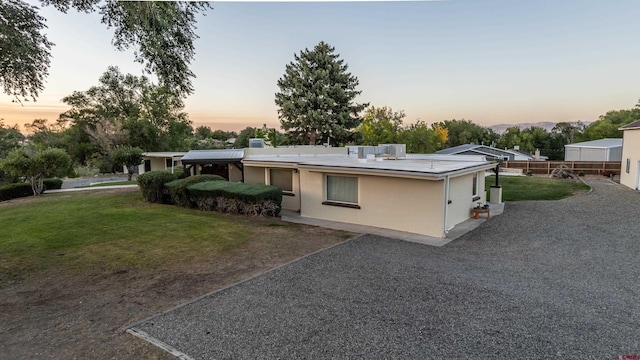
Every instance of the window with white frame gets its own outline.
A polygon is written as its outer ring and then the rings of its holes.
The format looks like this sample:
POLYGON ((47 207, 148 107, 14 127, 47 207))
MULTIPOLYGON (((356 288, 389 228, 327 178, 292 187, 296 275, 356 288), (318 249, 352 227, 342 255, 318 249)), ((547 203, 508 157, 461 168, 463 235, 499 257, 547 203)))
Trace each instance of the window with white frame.
POLYGON ((270 185, 275 186, 279 188, 284 192, 289 193, 293 193, 293 179, 292 181, 293 173, 293 169, 269 169, 269 177, 270 185))
POLYGON ((329 202, 358 205, 358 178, 353 176, 326 175, 326 200, 329 202))

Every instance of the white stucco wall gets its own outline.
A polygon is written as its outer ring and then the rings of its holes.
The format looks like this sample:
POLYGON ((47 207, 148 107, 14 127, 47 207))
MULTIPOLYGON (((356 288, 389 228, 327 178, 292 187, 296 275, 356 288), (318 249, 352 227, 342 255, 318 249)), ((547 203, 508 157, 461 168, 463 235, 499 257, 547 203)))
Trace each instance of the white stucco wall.
POLYGON ((358 175, 359 209, 321 204, 326 200, 325 189, 325 177, 327 173, 301 168, 300 173, 301 216, 306 217, 386 228, 438 237, 444 237, 444 180, 435 181, 382 176, 358 175))
POLYGON ((621 165, 620 183, 632 189, 638 189, 640 185, 639 183, 640 171, 640 129, 633 129, 629 130, 625 130, 623 136, 623 147, 621 165), (629 162, 629 172, 626 171, 627 159, 629 162))

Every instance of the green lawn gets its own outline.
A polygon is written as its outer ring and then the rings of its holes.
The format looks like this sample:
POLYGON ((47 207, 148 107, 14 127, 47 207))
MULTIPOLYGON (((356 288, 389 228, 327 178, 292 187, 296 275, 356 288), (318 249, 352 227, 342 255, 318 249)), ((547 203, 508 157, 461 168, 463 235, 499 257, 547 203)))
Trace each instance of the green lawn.
POLYGON ((113 272, 132 268, 152 268, 170 261, 187 262, 204 258, 237 246, 245 242, 251 234, 251 229, 220 214, 144 202, 139 192, 114 194, 86 193, 58 194, 29 199, 26 203, 7 205, 0 208, 0 283, 8 277, 17 276, 26 272, 58 267, 73 271, 87 270, 113 272))
MULTIPOLYGON (((500 176, 499 180, 503 190, 503 201, 541 200, 556 200, 568 197, 579 191, 585 191, 590 188, 583 183, 560 179, 532 177, 512 176, 500 176)), ((495 184, 495 176, 490 176, 485 178, 485 186, 488 198, 490 195, 490 186, 495 184)))

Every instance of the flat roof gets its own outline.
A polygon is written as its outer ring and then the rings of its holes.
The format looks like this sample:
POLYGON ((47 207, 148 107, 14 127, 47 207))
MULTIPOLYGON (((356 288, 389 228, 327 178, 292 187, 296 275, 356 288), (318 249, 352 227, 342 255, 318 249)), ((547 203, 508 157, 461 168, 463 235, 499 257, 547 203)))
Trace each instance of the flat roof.
POLYGON ((385 159, 381 161, 370 159, 359 159, 355 157, 343 156, 329 156, 325 155, 315 156, 289 156, 257 155, 247 157, 244 162, 285 163, 290 164, 294 163, 301 167, 310 167, 333 168, 350 169, 366 171, 387 171, 438 176, 469 169, 480 167, 489 169, 495 166, 494 162, 487 161, 484 156, 464 155, 429 154, 407 154, 406 159, 393 160, 385 159))
POLYGON ((622 147, 622 143, 623 139, 621 138, 607 138, 603 139, 595 140, 583 142, 570 144, 565 145, 565 147, 577 147, 600 148, 605 148, 622 147))
POLYGON ((142 154, 144 155, 142 156, 149 157, 153 157, 172 158, 181 157, 185 155, 187 153, 185 152, 147 152, 142 154))

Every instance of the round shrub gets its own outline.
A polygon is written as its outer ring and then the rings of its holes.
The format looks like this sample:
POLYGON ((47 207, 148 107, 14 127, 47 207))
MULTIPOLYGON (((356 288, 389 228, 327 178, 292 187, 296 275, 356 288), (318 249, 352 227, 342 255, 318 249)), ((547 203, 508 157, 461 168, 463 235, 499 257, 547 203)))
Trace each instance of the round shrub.
POLYGON ((144 200, 159 203, 168 202, 168 195, 165 197, 164 186, 167 183, 178 179, 180 174, 176 173, 173 174, 168 171, 149 171, 137 176, 137 182, 141 190, 144 200))
POLYGON ((48 178, 43 180, 43 182, 45 190, 48 190, 61 189, 63 182, 63 180, 58 178, 48 178))

